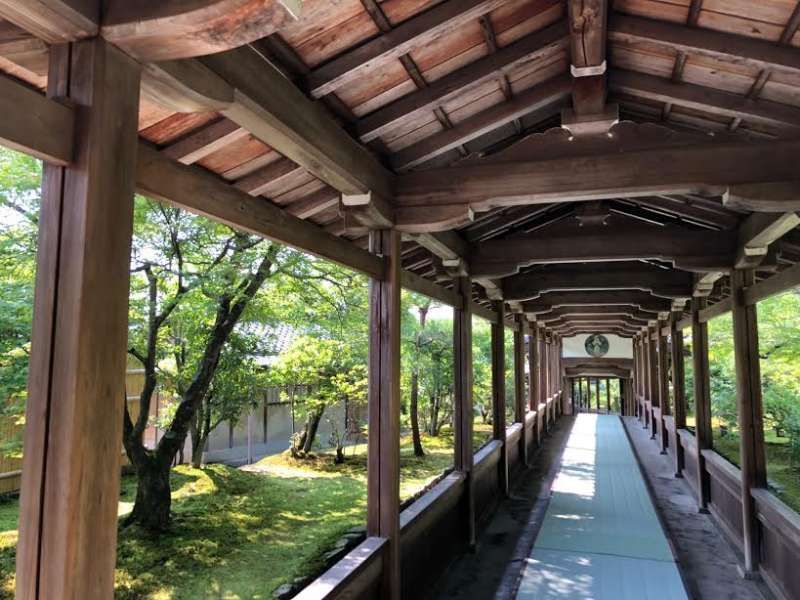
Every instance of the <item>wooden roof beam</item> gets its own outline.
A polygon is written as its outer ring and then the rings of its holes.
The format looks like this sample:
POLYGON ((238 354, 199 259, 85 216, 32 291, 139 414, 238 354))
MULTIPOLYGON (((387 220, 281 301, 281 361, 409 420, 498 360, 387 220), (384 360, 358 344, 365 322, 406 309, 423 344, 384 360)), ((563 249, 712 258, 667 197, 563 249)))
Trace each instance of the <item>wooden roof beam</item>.
POLYGON ((616 70, 609 75, 609 85, 612 90, 659 102, 673 104, 723 117, 746 119, 780 128, 788 133, 800 133, 800 108, 765 100, 754 100, 742 95, 688 83, 677 83, 660 77, 627 70, 616 70))
POLYGON ((613 14, 609 20, 609 39, 615 42, 638 45, 645 44, 654 44, 686 53, 707 56, 715 59, 758 68, 800 74, 800 50, 793 47, 777 45, 769 41, 706 29, 700 29, 667 22, 620 14, 613 14))
POLYGON ((475 276, 502 277, 518 273, 521 268, 535 264, 657 259, 668 261, 684 260, 684 264, 692 264, 692 271, 705 260, 711 269, 718 264, 731 264, 736 247, 736 236, 726 232, 693 231, 674 227, 657 227, 625 228, 624 232, 610 227, 584 228, 573 234, 539 232, 505 239, 492 239, 473 245, 469 255, 470 268, 475 276))
POLYGON ((346 240, 324 232, 320 227, 291 215, 262 198, 254 197, 200 167, 182 164, 166 157, 145 143, 139 143, 136 181, 137 191, 145 196, 181 207, 189 211, 279 242, 333 261, 373 277, 383 277, 384 263, 382 259, 358 247, 346 240))
POLYGON ((48 43, 54 44, 68 42, 100 35, 138 60, 144 62, 169 60, 211 54, 235 48, 267 36, 286 23, 298 18, 301 8, 301 0, 169 0, 150 1, 113 0, 103 3, 98 0, 0 0, 0 16, 48 43))
POLYGON ((779 140, 766 142, 728 143, 698 143, 679 147, 664 145, 641 149, 635 152, 596 152, 590 160, 583 156, 566 154, 559 158, 536 160, 514 160, 507 162, 489 162, 415 172, 399 176, 397 184, 397 224, 403 230, 434 231, 468 221, 472 211, 484 211, 501 206, 594 200, 608 198, 650 196, 672 193, 722 194, 728 186, 744 183, 800 180, 795 157, 800 155, 800 140, 779 140))
POLYGON ((73 109, 49 98, 9 77, 0 74, 0 114, 5 115, 0 121, 0 145, 28 154, 57 165, 65 165, 73 161, 75 114, 73 109))
POLYGON ((790 213, 754 213, 743 222, 739 230, 739 246, 735 263, 736 269, 746 269, 758 267, 766 257, 769 251, 769 246, 790 231, 800 225, 800 217, 791 211, 790 213))
POLYGON ((649 313, 656 313, 670 310, 671 304, 670 300, 658 297, 646 292, 636 290, 610 291, 585 291, 547 292, 540 295, 537 299, 523 302, 523 312, 529 315, 545 314, 559 308, 593 306, 625 307, 632 306, 649 313))
POLYGON ((424 46, 443 34, 472 21, 506 3, 509 0, 445 0, 445 1, 403 22, 389 32, 380 35, 313 70, 306 79, 307 88, 313 97, 320 98, 361 77, 383 61, 399 58, 417 47, 424 46))
POLYGON ((392 195, 392 177, 369 152, 344 132, 323 107, 311 101, 273 66, 249 46, 195 60, 171 61, 148 65, 146 82, 152 95, 172 97, 175 104, 180 104, 184 99, 196 109, 216 110, 245 130, 335 189, 346 194, 364 194, 369 192, 390 201, 392 195))
POLYGON ((569 79, 565 77, 557 77, 519 93, 510 100, 491 107, 447 129, 422 140, 395 153, 390 160, 395 171, 406 171, 479 137, 484 134, 530 113, 540 113, 541 121, 559 112, 560 103, 568 97, 570 89, 569 79))
POLYGON ((231 121, 223 118, 171 144, 162 150, 165 155, 184 164, 193 164, 228 145, 248 137, 249 133, 231 121))
POLYGON ((800 211, 800 181, 784 181, 770 183, 731 185, 723 195, 723 205, 732 209, 740 209, 754 212, 777 213, 792 211, 800 211))
MULTIPOLYGON (((649 320, 653 318, 652 312, 644 311, 633 305, 586 305, 582 306, 578 306, 554 308, 547 312, 536 314, 535 318, 536 322, 546 322, 555 320, 561 318, 568 318, 582 316, 617 316, 621 317, 626 316, 635 318, 641 320, 649 320)), ((524 302, 521 307, 524 313, 524 302)))
POLYGON ((99 0, 0 0, 0 17, 31 33, 38 38, 50 44, 62 43, 96 36, 99 30, 100 4, 99 0))
POLYGON ((503 297, 507 300, 529 300, 538 298, 543 293, 549 291, 632 290, 647 291, 653 294, 667 298, 690 297, 692 293, 693 278, 691 274, 669 269, 663 269, 643 263, 615 263, 606 265, 601 270, 592 265, 566 265, 547 268, 512 276, 502 280, 503 297))
POLYGON ((567 35, 566 23, 562 21, 527 36, 497 51, 430 83, 427 87, 410 93, 363 117, 356 125, 357 134, 363 142, 369 142, 389 131, 399 123, 428 112, 462 94, 523 64, 536 61, 566 47, 567 35))

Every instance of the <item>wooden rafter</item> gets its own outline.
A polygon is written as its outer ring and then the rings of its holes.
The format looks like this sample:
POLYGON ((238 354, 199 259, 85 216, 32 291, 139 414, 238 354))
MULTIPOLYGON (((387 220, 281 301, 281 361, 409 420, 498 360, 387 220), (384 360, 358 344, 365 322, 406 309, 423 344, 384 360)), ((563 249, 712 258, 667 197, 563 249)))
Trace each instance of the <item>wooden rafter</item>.
POLYGON ((373 140, 405 120, 410 119, 445 103, 470 89, 479 85, 524 63, 536 61, 566 46, 566 23, 561 22, 531 34, 493 53, 447 75, 414 92, 410 93, 367 115, 360 120, 356 127, 360 139, 365 142, 373 140))
POLYGON ((447 31, 453 30, 504 4, 508 0, 447 0, 402 23, 389 32, 341 55, 313 71, 306 79, 307 87, 314 98, 320 98, 357 79, 383 61, 395 59, 407 54, 415 47, 423 46, 447 31))

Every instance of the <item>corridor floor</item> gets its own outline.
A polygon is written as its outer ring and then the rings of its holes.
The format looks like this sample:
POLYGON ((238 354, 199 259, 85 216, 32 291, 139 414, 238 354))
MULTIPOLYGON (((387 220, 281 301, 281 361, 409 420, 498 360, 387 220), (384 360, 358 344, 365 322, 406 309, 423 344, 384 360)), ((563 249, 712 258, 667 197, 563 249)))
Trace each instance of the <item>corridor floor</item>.
POLYGON ((552 487, 552 495, 541 529, 525 566, 517 595, 517 599, 638 599, 681 600, 687 598, 679 572, 619 417, 609 415, 579 414, 576 419, 565 448, 560 469, 552 487))

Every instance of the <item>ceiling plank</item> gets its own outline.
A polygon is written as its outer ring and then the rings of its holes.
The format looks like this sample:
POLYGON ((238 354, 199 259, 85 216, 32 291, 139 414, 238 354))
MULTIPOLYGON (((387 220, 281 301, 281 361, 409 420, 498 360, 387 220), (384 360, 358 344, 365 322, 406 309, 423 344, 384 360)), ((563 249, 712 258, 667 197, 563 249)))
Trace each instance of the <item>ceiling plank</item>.
POLYGON ((765 100, 754 100, 742 95, 688 83, 678 83, 655 76, 637 72, 618 69, 609 74, 609 85, 612 90, 663 103, 670 103, 724 117, 746 119, 778 127, 789 133, 797 133, 800 129, 800 108, 765 100))
POLYGON ((609 39, 615 42, 634 44, 650 43, 668 47, 673 51, 681 51, 691 54, 706 56, 720 60, 761 69, 769 69, 796 74, 800 73, 800 50, 793 47, 778 45, 769 41, 706 29, 694 28, 667 22, 620 14, 613 14, 609 20, 609 39))
POLYGON ((192 164, 199 161, 226 146, 247 137, 249 133, 228 119, 222 119, 200 129, 161 150, 165 155, 184 164, 192 164))
POLYGON ((401 23, 391 31, 383 34, 341 55, 312 71, 306 79, 307 88, 314 98, 320 98, 361 77, 384 61, 399 58, 417 47, 424 46, 447 32, 452 31, 508 2, 508 0, 446 0, 426 11, 401 23))
POLYGON ((42 94, 8 77, 0 75, 0 114, 5 115, 0 121, 0 144, 15 150, 23 152, 57 165, 65 165, 71 162, 73 157, 75 114, 72 108, 46 97, 42 94))

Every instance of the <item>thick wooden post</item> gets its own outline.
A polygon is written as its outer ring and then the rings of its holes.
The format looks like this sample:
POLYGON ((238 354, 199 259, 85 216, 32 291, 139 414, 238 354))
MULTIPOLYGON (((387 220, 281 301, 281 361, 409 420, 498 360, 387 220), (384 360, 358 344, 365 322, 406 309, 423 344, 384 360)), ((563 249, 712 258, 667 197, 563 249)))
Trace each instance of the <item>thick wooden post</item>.
POLYGON ((666 455, 669 442, 667 429, 664 425, 663 417, 670 415, 669 382, 668 350, 667 339, 663 332, 666 322, 660 319, 657 323, 657 373, 658 377, 657 382, 658 401, 661 417, 658 421, 658 430, 660 434, 660 439, 661 453, 666 455))
POLYGON ((522 424, 522 429, 520 435, 519 442, 520 460, 523 465, 527 465, 527 430, 525 426, 526 401, 525 386, 525 328, 526 320, 523 314, 516 314, 515 321, 516 328, 514 332, 514 397, 515 401, 514 406, 515 422, 522 424))
POLYGON ((651 433, 651 439, 655 439, 658 432, 658 422, 652 409, 659 406, 658 375, 658 362, 656 341, 654 338, 654 327, 648 327, 646 334, 646 344, 648 389, 647 394, 651 409, 648 413, 649 425, 651 433))
POLYGON ((683 358, 684 352, 683 331, 677 327, 681 314, 677 313, 672 316, 670 328, 672 343, 671 347, 673 392, 675 405, 674 409, 676 436, 675 443, 675 477, 683 477, 682 473, 685 463, 685 455, 683 446, 680 440, 679 430, 686 428, 686 406, 684 362, 683 358))
POLYGON ((610 379, 606 378, 605 382, 606 386, 606 400, 607 414, 611 414, 610 388, 610 379))
POLYGON ((16 586, 16 598, 109 598, 113 596, 126 361, 130 255, 136 161, 140 70, 138 64, 100 38, 51 48, 47 96, 67 101, 77 108, 74 163, 66 167, 44 166, 25 436, 16 586))
POLYGON ((494 301, 493 306, 499 321, 491 324, 492 393, 493 425, 493 438, 501 442, 501 457, 498 465, 499 475, 499 486, 502 493, 508 495, 508 462, 506 444, 505 397, 505 360, 504 356, 505 310, 503 301, 494 301))
POLYGON ((537 410, 538 404, 539 385, 538 376, 539 364, 538 325, 534 322, 529 324, 528 353, 529 382, 528 393, 528 408, 532 411, 537 410))
POLYGON ((737 400, 741 441, 740 448, 740 464, 742 480, 741 497, 743 516, 743 531, 744 575, 749 576, 758 570, 759 560, 759 529, 754 502, 751 492, 752 488, 766 487, 767 481, 763 426, 763 416, 757 319, 757 309, 755 305, 747 305, 744 298, 744 290, 755 283, 755 270, 735 270, 731 276, 731 288, 737 400))
POLYGON ((465 276, 456 280, 456 288, 463 299, 462 308, 454 309, 454 394, 455 402, 454 413, 455 435, 455 469, 465 474, 466 491, 463 502, 466 525, 467 544, 471 547, 476 543, 475 519, 474 482, 472 477, 473 463, 473 422, 474 416, 473 399, 472 314, 470 309, 471 289, 471 280, 465 276))
POLYGON ((703 512, 707 511, 710 498, 710 480, 705 468, 705 460, 701 452, 712 447, 711 409, 710 402, 710 382, 708 348, 708 330, 707 323, 700 322, 700 311, 706 307, 706 298, 695 298, 692 303, 692 347, 694 390, 696 425, 695 433, 697 449, 697 463, 696 467, 698 476, 697 488, 699 509, 703 512))
POLYGON ((549 431, 549 411, 547 408, 547 402, 549 395, 549 345, 547 342, 547 335, 546 330, 542 330, 541 346, 542 350, 540 354, 541 358, 541 386, 542 394, 540 400, 544 412, 543 417, 543 427, 545 432, 549 431))
POLYGON ((401 261, 399 232, 392 230, 376 230, 370 232, 370 251, 387 259, 384 278, 370 280, 370 305, 368 409, 369 416, 367 529, 368 535, 385 538, 389 541, 383 565, 383 574, 380 597, 394 600, 400 600, 399 472, 400 371, 400 328, 401 296, 400 269, 401 261))

